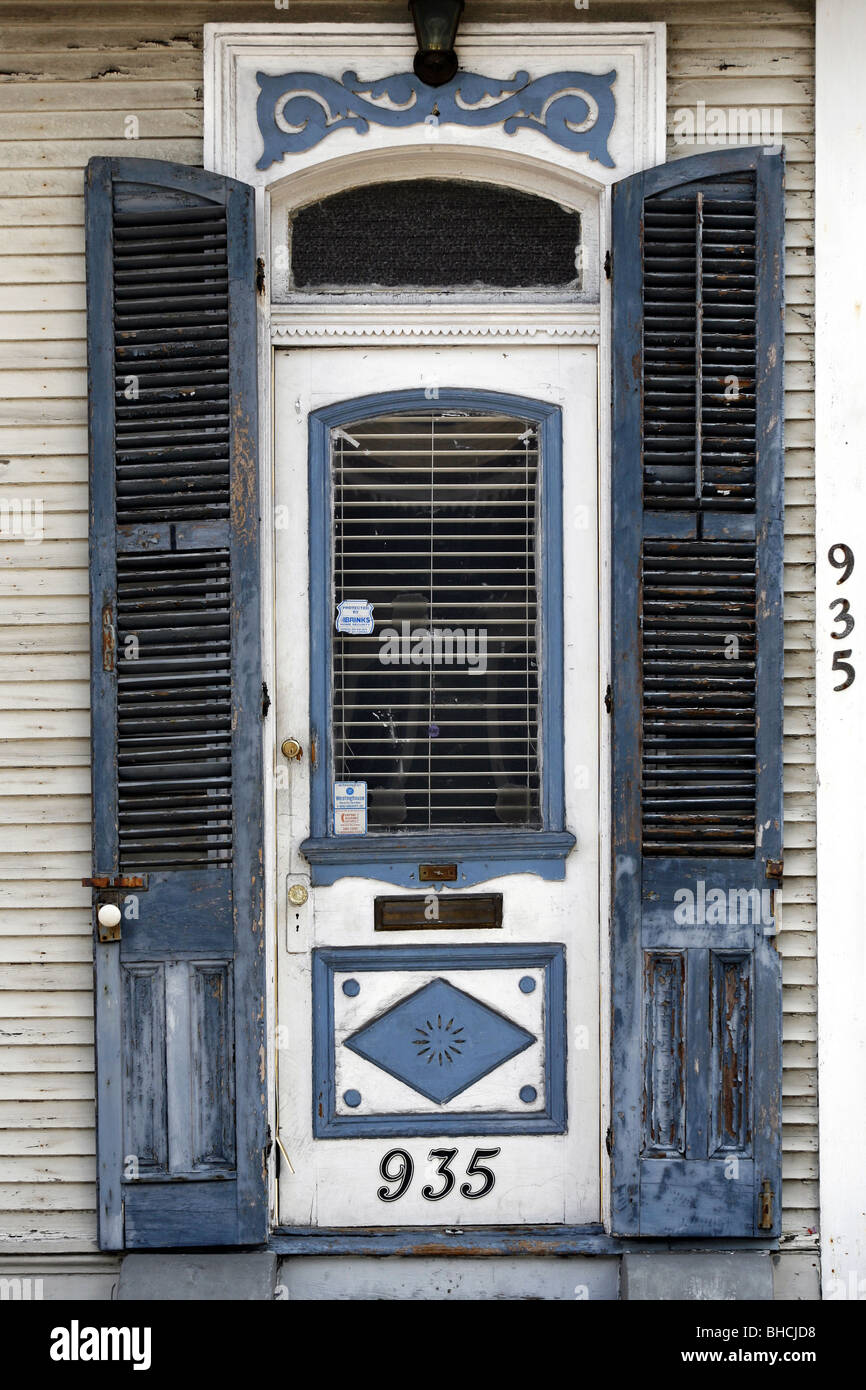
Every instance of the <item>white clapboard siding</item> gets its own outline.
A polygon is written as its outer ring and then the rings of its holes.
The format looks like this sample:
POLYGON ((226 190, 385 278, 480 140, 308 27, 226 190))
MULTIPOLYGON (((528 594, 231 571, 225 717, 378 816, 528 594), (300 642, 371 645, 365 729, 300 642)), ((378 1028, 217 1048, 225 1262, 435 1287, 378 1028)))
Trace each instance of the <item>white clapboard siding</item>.
POLYGON ((91 1183, 95 1181, 95 1161, 85 1156, 67 1156, 28 1158, 0 1155, 0 1184, 35 1182, 50 1183, 62 1182, 91 1183))
MULTIPOLYGON (((39 959, 43 938, 78 938, 90 947, 90 922, 82 920, 81 914, 77 907, 53 905, 16 908, 0 907, 0 939, 18 938, 30 943, 30 959, 39 959)), ((4 951, 0 945, 0 954, 4 951)))
MULTIPOLYGON (((22 398, 47 398, 86 399, 86 369, 62 369, 52 365, 37 369, 8 371, 0 369, 0 398, 6 401, 22 398)), ((62 266, 60 271, 67 276, 72 267, 62 266)), ((0 274, 2 274, 2 261, 7 258, 0 258, 0 274)), ((18 260, 19 271, 22 268, 18 260)))
MULTIPOLYGON (((0 83, 0 442, 0 495, 43 498, 42 544, 0 534, 0 815, 0 1040, 9 1050, 0 1067, 0 1243, 6 1250, 54 1252, 95 1250, 92 1024, 89 893, 78 881, 90 871, 86 845, 90 785, 87 704, 85 340, 82 170, 90 155, 134 155, 201 163, 202 25, 207 21, 273 22, 280 12, 260 0, 150 0, 146 3, 56 0, 48 9, 0 3, 0 39, 5 77, 0 83), (138 117, 139 140, 124 139, 124 117, 138 117)), ((784 969, 783 1218, 786 1236, 804 1238, 817 1229, 815 980, 814 623, 813 370, 814 37, 811 0, 597 0, 577 13, 570 0, 474 0, 472 18, 575 21, 665 20, 667 24, 669 158, 697 151, 673 145, 674 112, 689 105, 778 108, 787 153, 786 288, 785 855, 783 925, 778 941, 784 969)), ((292 21, 316 22, 397 17, 389 0, 292 0, 292 21)))
MULTIPOLYGON (((40 1051, 44 1054, 46 1048, 53 1050, 60 1047, 85 1047, 93 1044, 93 1020, 86 1017, 42 1019, 36 1020, 21 1018, 0 1021, 0 1036, 10 1049, 28 1047, 39 1059, 40 1051)), ((14 1067, 4 1065, 3 1070, 16 1071, 14 1067)), ((26 1071, 30 1068, 22 1067, 17 1070, 26 1071)))
MULTIPOLYGON (((5 934, 0 929, 0 964, 21 963, 60 966, 70 962, 80 963, 89 967, 92 962, 92 951, 89 937, 79 933, 72 935, 44 935, 35 940, 29 936, 14 936, 5 934)), ((17 925, 19 931, 23 932, 28 929, 29 923, 20 921, 17 925)))
POLYGON ((49 340, 40 341, 30 341, 26 342, 5 340, 0 341, 0 367, 18 367, 29 366, 36 367, 49 366, 61 369, 69 367, 83 367, 85 363, 85 344, 83 339, 49 340))
POLYGON ((77 1129, 73 1128, 62 1129, 6 1128, 0 1131, 0 1150, 4 1156, 25 1158, 31 1156, 38 1158, 59 1157, 69 1155, 90 1155, 95 1153, 95 1134, 88 1119, 87 1125, 77 1129))
MULTIPOLYGON (((49 282, 60 284, 73 285, 84 280, 84 256, 75 254, 59 254, 55 257, 20 255, 0 255, 0 284, 17 285, 39 279, 42 283, 49 282)), ((56 200, 74 206, 75 212, 68 215, 80 216, 82 200, 56 200)), ((18 202, 32 201, 22 199, 18 202)), ((14 200, 2 200, 8 203, 14 200)), ((4 299, 7 292, 3 291, 4 299)))

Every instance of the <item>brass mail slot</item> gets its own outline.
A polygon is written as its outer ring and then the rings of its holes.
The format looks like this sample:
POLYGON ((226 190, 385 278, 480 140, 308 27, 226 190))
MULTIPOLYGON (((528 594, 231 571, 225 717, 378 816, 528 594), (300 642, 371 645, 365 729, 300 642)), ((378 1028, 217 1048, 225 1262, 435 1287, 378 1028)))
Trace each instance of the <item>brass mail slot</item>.
POLYGON ((392 896, 375 898, 374 931, 469 930, 501 928, 502 924, 502 894, 444 896, 431 894, 427 896, 392 896))
POLYGON ((423 882, 430 881, 457 881, 457 864, 419 864, 419 880, 423 882))

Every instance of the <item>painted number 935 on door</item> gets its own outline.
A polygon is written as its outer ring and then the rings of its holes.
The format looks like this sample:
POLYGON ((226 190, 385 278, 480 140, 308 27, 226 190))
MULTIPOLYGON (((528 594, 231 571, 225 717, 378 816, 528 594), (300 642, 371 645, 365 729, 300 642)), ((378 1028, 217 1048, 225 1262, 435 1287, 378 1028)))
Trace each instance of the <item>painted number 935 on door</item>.
MULTIPOLYGON (((412 1156, 405 1149, 395 1148, 385 1153, 379 1165, 379 1172, 386 1184, 377 1188, 377 1197, 384 1202, 395 1202, 405 1195, 413 1181, 415 1165, 412 1156)), ((495 1184, 495 1172, 486 1164, 501 1153, 500 1147, 474 1149, 465 1169, 468 1181, 460 1183, 460 1196, 470 1200, 477 1200, 491 1193, 495 1184)), ((454 1190, 457 1181, 451 1164, 459 1160, 458 1148, 439 1148, 428 1151, 428 1162, 436 1165, 434 1174, 442 1180, 440 1184, 426 1183, 421 1187, 421 1194, 425 1201, 434 1202, 443 1200, 454 1190)))

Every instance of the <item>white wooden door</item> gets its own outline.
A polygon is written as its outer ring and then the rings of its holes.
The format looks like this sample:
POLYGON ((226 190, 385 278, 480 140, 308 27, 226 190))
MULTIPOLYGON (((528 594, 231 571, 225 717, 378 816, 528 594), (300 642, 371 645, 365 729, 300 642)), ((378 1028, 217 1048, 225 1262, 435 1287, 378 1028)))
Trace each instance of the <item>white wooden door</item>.
MULTIPOLYGON (((275 570, 277 911, 279 1222, 294 1227, 577 1224, 599 1220, 600 1120, 599 1089, 597 359, 593 346, 279 349, 275 366, 275 570), (564 761, 565 826, 577 838, 558 882, 528 871, 519 859, 487 882, 421 884, 415 872, 401 885, 373 865, 317 887, 301 847, 311 829, 310 603, 316 587, 308 542, 310 415, 340 403, 385 393, 416 392, 416 419, 428 411, 466 424, 466 400, 448 416, 449 392, 457 388, 501 401, 511 396, 558 408, 550 415, 561 438, 562 564, 546 582, 563 586, 563 722, 557 733, 555 709, 540 711, 554 742, 545 743, 549 762, 564 761), (501 925, 442 925, 436 914, 445 900, 501 893, 501 925), (375 930, 376 900, 393 900, 421 896, 430 908, 412 930, 375 930), (303 746, 300 760, 285 760, 279 744, 292 736, 303 746)), ((364 453, 362 428, 330 429, 328 448, 364 453)), ((364 863, 364 816, 358 812, 347 821, 352 849, 364 863)), ((327 804, 331 830, 349 802, 344 785, 327 804)), ((386 560, 374 585, 377 607, 389 579, 386 560)), ((335 561, 318 550, 312 562, 330 572, 335 561)), ((348 621, 363 624, 366 609, 355 604, 348 621)), ((330 796, 342 769, 326 768, 330 796)), ((312 675, 326 656, 317 638, 312 675)), ((328 612, 324 630, 336 634, 336 613, 328 612)), ((413 830, 404 823, 393 832, 401 843, 413 830)), ((538 469, 554 466, 539 447, 538 469)), ((359 778, 349 794, 367 796, 359 778)), ((371 554, 384 543, 371 533, 371 554)), ((317 760, 326 743, 317 730, 317 760)), ((535 561, 544 564, 545 535, 535 561)), ((531 427, 520 437, 538 443, 531 427)))

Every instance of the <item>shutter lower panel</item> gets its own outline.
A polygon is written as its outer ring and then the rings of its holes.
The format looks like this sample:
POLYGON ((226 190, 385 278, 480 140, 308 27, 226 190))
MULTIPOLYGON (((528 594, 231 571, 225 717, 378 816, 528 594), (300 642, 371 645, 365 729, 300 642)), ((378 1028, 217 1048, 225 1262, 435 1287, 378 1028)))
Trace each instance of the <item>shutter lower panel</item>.
POLYGON ((90 396, 94 878, 144 878, 146 889, 125 899, 119 942, 96 942, 99 1242, 106 1249, 260 1243, 266 1238, 265 1123, 262 1078, 264 995, 261 860, 261 695, 256 477, 255 305, 252 189, 204 171, 152 161, 96 159, 87 170, 88 359, 90 396))
POLYGON ((613 656, 615 837, 612 1174, 614 1230, 623 1235, 752 1236, 778 1234, 780 1201, 781 971, 774 941, 778 912, 768 871, 781 856, 782 300, 782 160, 762 150, 727 150, 652 169, 615 185, 613 202, 614 330, 614 644, 613 656))

